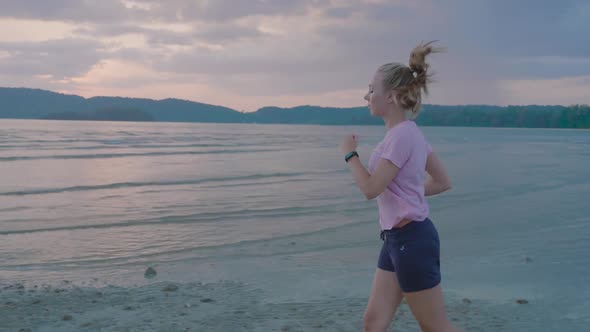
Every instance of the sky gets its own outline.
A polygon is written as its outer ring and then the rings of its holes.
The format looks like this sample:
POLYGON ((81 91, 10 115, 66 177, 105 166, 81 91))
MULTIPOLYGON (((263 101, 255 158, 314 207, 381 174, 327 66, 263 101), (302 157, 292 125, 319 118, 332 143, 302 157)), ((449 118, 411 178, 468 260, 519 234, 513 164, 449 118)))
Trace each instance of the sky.
POLYGON ((116 96, 158 99, 177 98, 224 106, 247 112, 266 106, 290 107, 300 105, 351 107, 367 105, 363 97, 375 71, 381 64, 392 62, 407 64, 412 47, 423 41, 438 40, 437 45, 447 47, 446 53, 431 55, 428 60, 435 75, 426 103, 448 105, 477 104, 513 105, 551 105, 590 104, 590 1, 578 0, 310 0, 0 0, 0 86, 37 88, 84 96, 116 96))

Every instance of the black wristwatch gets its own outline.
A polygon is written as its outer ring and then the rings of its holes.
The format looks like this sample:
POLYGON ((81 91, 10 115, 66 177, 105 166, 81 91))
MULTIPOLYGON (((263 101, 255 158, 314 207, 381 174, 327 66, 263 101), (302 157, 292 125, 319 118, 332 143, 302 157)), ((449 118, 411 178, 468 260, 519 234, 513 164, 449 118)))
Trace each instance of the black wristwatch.
POLYGON ((356 151, 352 151, 348 153, 345 157, 345 162, 349 163, 348 162, 349 160, 354 157, 354 156, 359 157, 358 153, 356 151))

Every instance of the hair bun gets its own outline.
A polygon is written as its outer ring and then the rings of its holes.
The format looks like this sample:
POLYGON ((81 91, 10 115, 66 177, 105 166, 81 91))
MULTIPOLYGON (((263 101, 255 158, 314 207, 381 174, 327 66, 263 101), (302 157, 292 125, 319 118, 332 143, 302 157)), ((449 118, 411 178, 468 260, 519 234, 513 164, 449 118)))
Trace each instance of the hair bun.
POLYGON ((438 47, 433 47, 432 45, 436 40, 426 43, 422 43, 415 47, 411 53, 409 61, 409 66, 412 71, 419 74, 426 72, 429 66, 425 60, 427 55, 433 53, 437 53, 441 52, 446 49, 438 47))
POLYGON ((432 45, 436 40, 426 43, 422 43, 415 47, 411 53, 409 61, 409 68, 413 75, 416 79, 416 84, 426 93, 428 92, 427 85, 430 81, 430 75, 426 72, 428 72, 429 65, 426 61, 426 56, 432 53, 437 53, 441 52, 445 50, 445 48, 439 47, 433 47, 432 45))

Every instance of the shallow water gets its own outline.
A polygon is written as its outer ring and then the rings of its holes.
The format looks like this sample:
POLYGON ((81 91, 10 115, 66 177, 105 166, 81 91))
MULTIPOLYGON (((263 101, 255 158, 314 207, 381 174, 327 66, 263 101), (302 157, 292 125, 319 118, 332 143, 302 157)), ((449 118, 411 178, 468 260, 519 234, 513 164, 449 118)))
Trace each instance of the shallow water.
MULTIPOLYGON (((156 266, 159 280, 215 282, 221 280, 243 282, 265 289, 266 298, 276 302, 301 301, 322 301, 328 298, 366 298, 379 248, 376 202, 365 200, 357 190, 337 147, 342 136, 353 131, 361 137, 359 152, 365 164, 374 145, 384 136, 383 126, 338 127, 326 126, 83 122, 0 120, 0 283, 57 283, 65 278, 79 284, 138 285, 151 282, 142 277, 146 266, 156 266)), ((590 322, 590 288, 586 285, 590 271, 590 221, 586 213, 590 191, 590 133, 575 130, 422 127, 425 134, 446 165, 454 183, 453 191, 430 199, 432 218, 440 233, 442 245, 443 285, 450 302, 468 298, 504 312, 506 330, 531 331, 579 331, 590 322), (527 305, 514 304, 520 298, 529 300, 527 305)))

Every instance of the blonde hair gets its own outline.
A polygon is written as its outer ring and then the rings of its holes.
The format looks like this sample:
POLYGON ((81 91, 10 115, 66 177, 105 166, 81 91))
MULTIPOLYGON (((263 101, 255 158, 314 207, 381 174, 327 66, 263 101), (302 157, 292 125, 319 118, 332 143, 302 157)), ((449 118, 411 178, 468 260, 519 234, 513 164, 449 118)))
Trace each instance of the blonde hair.
POLYGON ((439 53, 446 49, 430 46, 436 41, 432 41, 424 44, 422 43, 415 47, 411 53, 408 66, 398 63, 388 63, 381 66, 378 71, 383 73, 383 86, 386 91, 391 90, 396 90, 402 107, 406 110, 410 110, 412 115, 416 116, 420 109, 422 98, 422 91, 428 95, 428 84, 432 82, 432 74, 428 72, 429 65, 425 60, 426 56, 432 53, 439 53))

